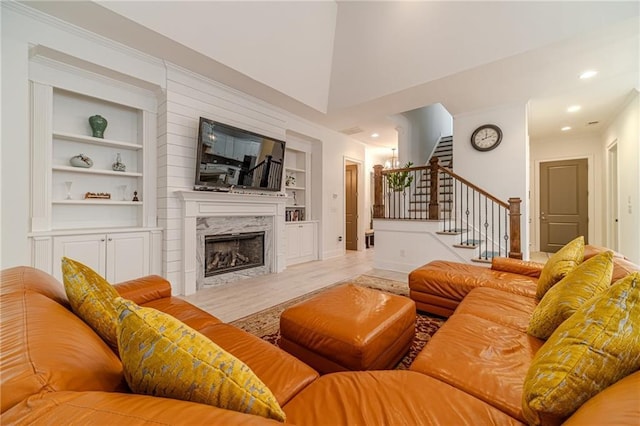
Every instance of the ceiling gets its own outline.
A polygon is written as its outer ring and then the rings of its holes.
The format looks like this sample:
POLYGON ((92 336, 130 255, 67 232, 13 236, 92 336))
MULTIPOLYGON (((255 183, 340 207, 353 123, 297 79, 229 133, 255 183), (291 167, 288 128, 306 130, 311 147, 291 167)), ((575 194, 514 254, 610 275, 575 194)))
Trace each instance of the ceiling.
POLYGON ((640 2, 461 2, 255 1, 222 2, 214 1, 146 1, 90 2, 24 1, 29 6, 106 37, 211 78, 332 129, 342 131, 367 144, 390 147, 398 143, 392 115, 440 102, 453 115, 514 103, 530 102, 529 131, 531 139, 560 138, 587 132, 601 132, 622 106, 634 88, 640 90, 640 2), (599 74, 588 80, 578 79, 581 71, 596 69, 599 74), (567 113, 569 105, 581 105, 579 112, 567 113), (564 125, 573 127, 568 133, 559 131, 564 125))

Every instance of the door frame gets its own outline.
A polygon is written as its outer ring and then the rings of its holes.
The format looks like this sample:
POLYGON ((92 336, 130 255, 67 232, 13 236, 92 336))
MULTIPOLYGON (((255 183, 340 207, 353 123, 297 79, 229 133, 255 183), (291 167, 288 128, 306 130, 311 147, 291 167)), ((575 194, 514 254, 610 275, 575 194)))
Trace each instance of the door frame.
POLYGON ((530 228, 531 236, 535 236, 535 241, 532 241, 531 247, 531 251, 540 251, 540 227, 539 223, 540 217, 540 164, 547 162, 586 159, 588 168, 587 173, 587 178, 588 198, 587 202, 588 210, 588 233, 590 242, 596 240, 595 225, 595 216, 596 196, 595 185, 594 162, 594 155, 590 155, 553 157, 538 159, 534 160, 534 166, 531 172, 532 193, 530 195, 530 203, 532 207, 532 213, 530 217, 530 228))
POLYGON ((607 238, 607 246, 613 250, 618 251, 620 242, 619 221, 617 227, 615 224, 614 204, 616 204, 615 209, 619 220, 620 214, 620 202, 619 198, 620 194, 619 165, 619 157, 618 142, 616 138, 615 140, 606 146, 606 186, 605 190, 606 198, 606 209, 605 216, 607 220, 606 228, 607 238), (612 170, 612 151, 615 147, 616 171, 612 170))
POLYGON ((366 196, 364 188, 364 162, 362 160, 347 156, 343 156, 343 164, 342 168, 343 172, 342 177, 342 189, 343 193, 342 202, 342 220, 343 249, 346 253, 346 222, 345 218, 346 212, 346 196, 345 192, 346 184, 346 166, 349 164, 356 165, 358 183, 357 184, 357 190, 359 195, 357 201, 358 216, 357 219, 357 234, 358 238, 357 243, 357 251, 361 251, 365 249, 365 240, 364 236, 365 230, 365 215, 363 214, 365 207, 365 200, 366 196))

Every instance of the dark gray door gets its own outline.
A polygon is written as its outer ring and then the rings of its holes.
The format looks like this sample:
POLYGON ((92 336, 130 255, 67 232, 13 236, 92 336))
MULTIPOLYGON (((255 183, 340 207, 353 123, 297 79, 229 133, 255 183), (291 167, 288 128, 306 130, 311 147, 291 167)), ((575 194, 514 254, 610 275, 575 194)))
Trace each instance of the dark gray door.
POLYGON ((561 161, 545 162, 540 164, 540 233, 541 243, 540 250, 544 252, 555 252, 577 236, 583 235, 587 244, 588 240, 588 193, 587 178, 588 164, 586 159, 577 159, 561 161))

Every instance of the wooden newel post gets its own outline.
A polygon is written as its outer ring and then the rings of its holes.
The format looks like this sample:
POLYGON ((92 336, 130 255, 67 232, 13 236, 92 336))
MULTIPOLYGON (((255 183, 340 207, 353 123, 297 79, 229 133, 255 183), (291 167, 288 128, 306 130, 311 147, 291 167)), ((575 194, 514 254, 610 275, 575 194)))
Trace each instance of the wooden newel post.
POLYGON ((439 157, 432 157, 429 163, 430 183, 429 193, 428 216, 429 220, 439 220, 439 196, 438 192, 439 184, 438 180, 439 178, 438 168, 439 164, 439 157))
POLYGON ((384 218, 383 190, 383 178, 382 174, 383 166, 381 165, 374 165, 374 194, 373 217, 376 218, 384 218))
POLYGON ((516 197, 508 199, 509 205, 510 231, 510 243, 509 258, 522 259, 520 231, 521 227, 521 214, 520 209, 521 203, 521 199, 516 197))

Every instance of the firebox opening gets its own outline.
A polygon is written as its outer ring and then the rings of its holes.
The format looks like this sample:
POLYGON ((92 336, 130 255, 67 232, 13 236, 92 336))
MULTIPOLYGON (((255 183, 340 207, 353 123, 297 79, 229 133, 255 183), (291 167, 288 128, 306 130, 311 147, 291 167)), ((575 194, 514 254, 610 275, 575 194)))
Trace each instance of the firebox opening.
POLYGON ((226 234, 205 236, 205 255, 204 276, 207 277, 240 270, 262 266, 264 265, 264 241, 265 231, 260 232, 226 234))

